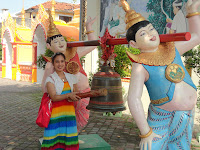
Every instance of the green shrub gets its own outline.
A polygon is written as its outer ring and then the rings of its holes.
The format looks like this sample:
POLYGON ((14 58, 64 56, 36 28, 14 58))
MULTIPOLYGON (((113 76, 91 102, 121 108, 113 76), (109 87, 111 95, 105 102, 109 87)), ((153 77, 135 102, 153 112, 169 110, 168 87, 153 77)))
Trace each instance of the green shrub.
MULTIPOLYGON (((40 57, 39 55, 37 61, 37 65, 39 68, 43 68, 44 69, 47 62, 46 62, 42 56, 41 54, 40 57)), ((47 49, 46 50, 44 54, 46 56, 50 57, 54 54, 51 50, 47 49)))
POLYGON ((92 85, 93 74, 94 75, 92 72, 89 72, 88 83, 89 81, 89 85, 91 88, 92 85))
POLYGON ((117 55, 117 57, 115 59, 115 66, 114 70, 123 78, 124 77, 129 77, 131 74, 131 69, 132 63, 128 57, 126 53, 126 51, 128 51, 134 54, 139 54, 140 52, 139 50, 131 47, 129 48, 124 45, 116 45, 114 49, 114 53, 118 54, 117 55))
MULTIPOLYGON (((200 54, 200 45, 198 46, 195 48, 194 48, 191 50, 185 53, 183 56, 186 56, 185 63, 188 64, 189 68, 191 67, 198 77, 200 78, 200 56, 199 58, 200 54)), ((198 99, 197 105, 200 109, 200 93, 199 89, 200 91, 200 87, 199 85, 198 87, 199 96, 198 99)), ((199 84, 200 86, 200 81, 199 80, 199 84)))

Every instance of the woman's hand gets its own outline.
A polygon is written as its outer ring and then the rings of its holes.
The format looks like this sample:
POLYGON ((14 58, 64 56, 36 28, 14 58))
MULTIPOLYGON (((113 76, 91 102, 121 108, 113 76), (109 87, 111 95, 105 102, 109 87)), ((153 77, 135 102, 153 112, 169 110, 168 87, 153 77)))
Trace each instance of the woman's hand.
POLYGON ((73 93, 68 93, 67 96, 68 96, 67 99, 69 102, 78 101, 81 99, 80 97, 76 95, 78 92, 71 92, 73 93))
POLYGON ((142 138, 140 142, 140 150, 147 150, 147 146, 148 146, 148 150, 151 150, 151 147, 153 138, 157 137, 158 138, 163 138, 161 136, 156 134, 153 132, 152 133, 152 134, 146 138, 142 138))

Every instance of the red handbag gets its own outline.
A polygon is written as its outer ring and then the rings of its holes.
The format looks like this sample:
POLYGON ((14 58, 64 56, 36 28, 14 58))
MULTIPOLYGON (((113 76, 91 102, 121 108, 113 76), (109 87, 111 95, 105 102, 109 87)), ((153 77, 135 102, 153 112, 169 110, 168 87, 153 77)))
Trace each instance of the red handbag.
POLYGON ((38 113, 37 120, 36 118, 36 123, 38 126, 47 128, 50 120, 52 109, 52 102, 48 93, 44 93, 41 101, 40 107, 38 113))

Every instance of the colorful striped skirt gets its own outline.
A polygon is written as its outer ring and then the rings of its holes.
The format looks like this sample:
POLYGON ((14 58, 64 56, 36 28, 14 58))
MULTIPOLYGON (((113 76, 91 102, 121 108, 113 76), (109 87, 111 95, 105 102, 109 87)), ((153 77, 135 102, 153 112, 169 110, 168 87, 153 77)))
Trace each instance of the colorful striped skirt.
MULTIPOLYGON (((66 100, 61 100, 63 101, 53 102, 53 104, 51 118, 49 124, 47 128, 45 128, 43 141, 41 150, 78 150, 79 148, 78 137, 76 119, 74 106, 73 102, 69 102, 66 100)), ((71 91, 68 82, 65 82, 62 94, 70 93, 71 91)))

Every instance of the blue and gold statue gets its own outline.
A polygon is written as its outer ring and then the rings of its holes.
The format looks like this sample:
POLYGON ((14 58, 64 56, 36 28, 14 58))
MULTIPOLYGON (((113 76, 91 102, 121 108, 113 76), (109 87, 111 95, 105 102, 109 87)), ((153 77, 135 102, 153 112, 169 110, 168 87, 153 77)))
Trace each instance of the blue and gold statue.
POLYGON ((189 30, 191 34, 191 39, 188 41, 161 43, 158 33, 149 21, 148 21, 140 14, 131 9, 125 0, 121 0, 120 4, 126 12, 126 18, 127 30, 126 37, 129 43, 129 45, 135 48, 140 49, 141 53, 137 55, 126 52, 133 63, 128 98, 128 104, 132 115, 141 133, 140 138, 141 136, 140 149, 143 150, 178 150, 176 149, 190 150, 190 145, 192 137, 193 117, 192 111, 197 101, 197 95, 196 88, 181 60, 181 55, 194 47, 200 43, 200 21, 198 9, 197 9, 200 4, 200 0, 188 0, 187 7, 187 16, 189 23, 189 30), (146 121, 146 119, 141 99, 144 84, 146 85, 150 98, 151 103, 149 104, 148 117, 146 121))

